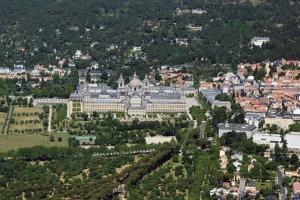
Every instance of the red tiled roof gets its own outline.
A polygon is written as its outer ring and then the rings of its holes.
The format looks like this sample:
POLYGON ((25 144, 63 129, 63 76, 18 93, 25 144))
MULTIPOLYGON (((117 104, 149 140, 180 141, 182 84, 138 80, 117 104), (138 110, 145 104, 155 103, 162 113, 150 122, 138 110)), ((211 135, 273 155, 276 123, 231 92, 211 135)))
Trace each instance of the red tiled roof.
POLYGON ((297 181, 293 183, 293 192, 296 193, 300 193, 300 183, 297 181))

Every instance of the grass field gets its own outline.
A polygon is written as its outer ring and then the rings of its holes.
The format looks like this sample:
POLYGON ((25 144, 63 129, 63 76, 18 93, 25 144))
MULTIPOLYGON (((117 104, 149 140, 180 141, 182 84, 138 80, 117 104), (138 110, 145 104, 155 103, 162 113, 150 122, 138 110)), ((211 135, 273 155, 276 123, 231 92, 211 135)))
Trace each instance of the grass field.
POLYGON ((43 109, 40 107, 23 107, 15 106, 14 109, 14 113, 21 113, 23 112, 28 113, 32 113, 36 112, 41 113, 43 112, 43 109))
POLYGON ((30 147, 40 145, 49 147, 54 146, 68 146, 68 134, 64 133, 56 133, 54 134, 55 138, 55 142, 50 142, 49 137, 47 136, 36 134, 16 134, 0 135, 0 152, 2 152, 23 147, 30 147), (57 142, 57 137, 62 137, 62 142, 57 142))
MULTIPOLYGON (((11 117, 15 119, 15 123, 11 123, 10 126, 10 133, 15 133, 20 132, 24 133, 24 131, 27 132, 26 129, 27 130, 38 129, 43 130, 43 123, 40 119, 38 115, 34 115, 34 113, 39 113, 39 114, 43 112, 43 109, 39 107, 24 107, 14 106, 14 110, 12 115, 11 117), (40 122, 38 123, 33 123, 34 120, 38 120, 40 122), (30 122, 29 124, 29 120, 32 120, 31 124, 30 122), (23 124, 21 124, 21 121, 23 121, 23 124), (27 121, 27 123, 24 122, 27 121), (27 115, 22 115, 25 114, 27 115)), ((28 131, 28 132, 32 132, 33 131, 28 131)))
POLYGON ((255 181, 257 190, 265 189, 270 188, 272 188, 272 183, 270 182, 256 182, 255 181))

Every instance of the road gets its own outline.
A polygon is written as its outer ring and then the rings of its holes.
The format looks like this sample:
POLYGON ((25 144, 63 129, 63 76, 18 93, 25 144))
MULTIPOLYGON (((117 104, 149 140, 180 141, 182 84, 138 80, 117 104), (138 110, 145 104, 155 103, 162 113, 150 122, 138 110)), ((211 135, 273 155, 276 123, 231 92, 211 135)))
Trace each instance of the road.
POLYGON ((204 132, 205 126, 205 122, 202 122, 200 126, 200 129, 199 138, 204 138, 204 132))
POLYGON ((49 108, 49 112, 48 125, 48 132, 51 132, 51 127, 52 113, 52 107, 50 104, 49 108))
POLYGON ((277 174, 278 179, 278 183, 280 187, 279 200, 286 200, 286 192, 284 186, 282 185, 283 181, 283 169, 280 167, 278 167, 277 174))
POLYGON ((242 178, 240 179, 239 190, 239 194, 238 199, 240 200, 244 197, 245 193, 245 190, 246 178, 242 178))
POLYGON ((5 126, 5 128, 3 134, 8 134, 9 129, 8 131, 8 125, 10 122, 10 120, 12 112, 13 107, 11 105, 8 112, 8 117, 6 122, 4 126, 5 126))

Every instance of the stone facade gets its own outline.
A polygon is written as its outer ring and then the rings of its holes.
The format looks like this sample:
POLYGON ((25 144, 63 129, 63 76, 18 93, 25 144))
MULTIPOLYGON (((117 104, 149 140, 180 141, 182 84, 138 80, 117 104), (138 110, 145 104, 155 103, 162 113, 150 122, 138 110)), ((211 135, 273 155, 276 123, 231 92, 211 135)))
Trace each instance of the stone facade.
POLYGON ((98 112, 123 112, 132 115, 144 115, 149 112, 152 113, 178 113, 186 111, 186 98, 184 92, 185 88, 179 87, 150 86, 147 74, 142 82, 135 73, 132 79, 127 86, 121 74, 118 83, 118 88, 115 90, 108 86, 103 84, 101 85, 96 85, 80 84, 77 91, 71 94, 68 103, 68 112, 70 117, 72 113, 82 112, 91 113, 95 111, 98 112))

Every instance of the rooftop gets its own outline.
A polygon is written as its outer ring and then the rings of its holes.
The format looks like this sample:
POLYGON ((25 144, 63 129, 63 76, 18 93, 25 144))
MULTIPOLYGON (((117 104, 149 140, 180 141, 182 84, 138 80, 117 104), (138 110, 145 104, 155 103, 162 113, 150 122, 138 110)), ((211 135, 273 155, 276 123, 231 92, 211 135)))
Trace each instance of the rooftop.
POLYGON ((218 129, 226 130, 230 131, 234 130, 235 131, 241 132, 248 131, 252 131, 256 129, 256 126, 252 125, 243 124, 227 123, 221 123, 217 125, 218 127, 218 129))

